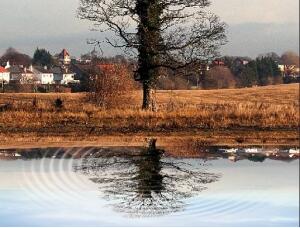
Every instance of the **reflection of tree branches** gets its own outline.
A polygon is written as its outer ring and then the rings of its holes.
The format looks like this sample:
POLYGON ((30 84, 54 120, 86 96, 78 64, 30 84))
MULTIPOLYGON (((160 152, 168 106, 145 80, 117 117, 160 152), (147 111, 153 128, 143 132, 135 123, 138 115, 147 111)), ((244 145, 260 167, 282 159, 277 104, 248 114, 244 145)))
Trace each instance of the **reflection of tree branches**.
POLYGON ((118 211, 126 213, 135 216, 157 216, 177 212, 184 209, 185 204, 184 199, 192 197, 207 188, 206 184, 214 182, 219 179, 219 175, 214 174, 203 171, 202 164, 194 166, 187 161, 178 160, 174 161, 168 158, 164 158, 159 154, 148 154, 141 156, 132 156, 120 157, 110 156, 95 158, 84 158, 81 165, 76 167, 76 170, 90 176, 90 180, 98 184, 106 197, 114 202, 114 208, 118 211))

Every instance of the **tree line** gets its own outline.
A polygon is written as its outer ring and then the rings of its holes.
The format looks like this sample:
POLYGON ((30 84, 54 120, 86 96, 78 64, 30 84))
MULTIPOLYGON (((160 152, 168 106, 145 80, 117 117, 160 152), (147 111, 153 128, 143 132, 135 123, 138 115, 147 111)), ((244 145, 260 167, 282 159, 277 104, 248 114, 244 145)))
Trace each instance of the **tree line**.
POLYGON ((33 57, 23 53, 21 53, 13 47, 9 47, 1 57, 0 55, 0 64, 3 65, 9 62, 11 66, 12 65, 16 65, 20 66, 20 65, 28 67, 32 64, 34 65, 51 67, 57 65, 58 65, 57 59, 53 56, 52 56, 50 52, 45 49, 41 48, 37 48, 34 53, 33 57))
POLYGON ((270 85, 288 83, 299 82, 299 78, 288 77, 281 72, 278 65, 293 65, 299 68, 299 55, 292 52, 286 52, 281 56, 273 52, 271 53, 263 54, 254 59, 248 57, 236 56, 225 56, 218 59, 222 64, 218 65, 210 64, 204 66, 202 70, 197 66, 192 67, 187 71, 174 74, 170 72, 163 74, 158 81, 158 89, 189 89, 193 88, 208 89, 239 88, 270 85))

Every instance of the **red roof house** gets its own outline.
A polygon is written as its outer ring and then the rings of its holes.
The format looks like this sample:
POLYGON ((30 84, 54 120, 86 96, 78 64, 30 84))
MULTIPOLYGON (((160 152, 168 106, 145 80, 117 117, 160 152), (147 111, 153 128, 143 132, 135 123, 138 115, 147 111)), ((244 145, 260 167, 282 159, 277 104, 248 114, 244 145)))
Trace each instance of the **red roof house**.
POLYGON ((0 66, 0 73, 7 73, 8 72, 5 68, 0 66))

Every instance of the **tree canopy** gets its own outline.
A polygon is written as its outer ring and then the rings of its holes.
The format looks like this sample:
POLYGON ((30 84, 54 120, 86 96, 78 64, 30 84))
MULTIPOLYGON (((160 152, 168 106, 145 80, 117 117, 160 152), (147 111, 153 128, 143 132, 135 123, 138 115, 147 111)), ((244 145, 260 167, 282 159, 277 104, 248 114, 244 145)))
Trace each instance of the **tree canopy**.
POLYGON ((3 64, 9 61, 11 65, 18 65, 29 66, 32 62, 32 61, 31 57, 25 54, 21 53, 15 49, 11 47, 9 48, 8 48, 4 54, 0 59, 0 63, 3 64))
POLYGON ((53 65, 54 61, 52 55, 49 53, 50 52, 44 49, 41 49, 37 48, 34 54, 33 59, 33 64, 38 65, 45 66, 49 66, 53 65))
MULTIPOLYGON (((226 25, 220 21, 219 17, 211 13, 207 10, 210 5, 210 0, 112 0, 81 0, 78 12, 79 18, 91 20, 97 29, 102 32, 110 31, 110 36, 106 37, 105 41, 114 47, 120 48, 128 53, 137 54, 138 61, 138 65, 135 78, 143 84, 144 97, 143 104, 143 109, 153 109, 153 99, 152 92, 160 75, 160 71, 164 68, 175 70, 184 68, 194 64, 201 64, 218 55, 218 50, 226 41, 225 29, 226 25)), ((102 41, 95 41, 100 44, 102 41)))

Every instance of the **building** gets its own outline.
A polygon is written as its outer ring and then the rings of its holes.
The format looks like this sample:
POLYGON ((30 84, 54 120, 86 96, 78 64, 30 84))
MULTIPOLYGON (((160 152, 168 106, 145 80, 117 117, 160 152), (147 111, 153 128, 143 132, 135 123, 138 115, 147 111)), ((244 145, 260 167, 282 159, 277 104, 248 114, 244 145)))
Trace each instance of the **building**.
POLYGON ((6 69, 5 68, 0 66, 0 83, 3 83, 1 84, 6 83, 4 84, 9 83, 10 79, 10 72, 6 69))
POLYGON ((51 70, 46 67, 35 67, 34 69, 33 67, 33 72, 35 75, 39 84, 44 84, 42 85, 49 84, 53 84, 55 83, 54 79, 54 75, 52 70, 51 70))
POLYGON ((21 66, 10 66, 8 70, 10 73, 10 83, 27 84, 31 84, 36 82, 37 81, 35 76, 33 72, 32 71, 32 67, 28 68, 21 66))
POLYGON ((295 78, 299 77, 300 73, 300 68, 295 65, 278 65, 278 67, 280 71, 281 72, 283 77, 291 77, 295 78))
POLYGON ((63 51, 58 55, 58 58, 61 64, 64 65, 69 65, 71 62, 71 57, 69 53, 66 49, 61 50, 63 51))
POLYGON ((75 73, 70 70, 69 68, 63 67, 56 67, 52 69, 54 70, 53 71, 55 84, 61 84, 66 85, 70 83, 79 83, 79 81, 77 80, 75 80, 75 73))

